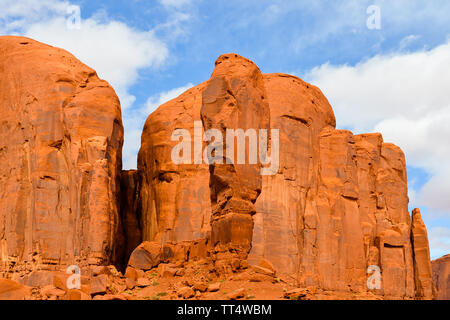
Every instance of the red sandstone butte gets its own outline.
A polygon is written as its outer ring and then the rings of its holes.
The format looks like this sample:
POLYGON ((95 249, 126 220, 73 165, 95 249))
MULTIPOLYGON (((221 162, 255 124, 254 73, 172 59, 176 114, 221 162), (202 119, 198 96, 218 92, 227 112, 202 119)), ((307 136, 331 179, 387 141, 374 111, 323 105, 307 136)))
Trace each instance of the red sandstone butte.
POLYGON ((302 288, 311 287, 335 293, 335 297, 363 296, 367 294, 386 299, 432 299, 432 292, 429 253, 426 231, 418 211, 411 217, 408 211, 408 201, 405 157, 401 149, 390 143, 385 143, 380 133, 354 135, 349 131, 335 129, 336 120, 330 104, 319 89, 294 76, 283 74, 261 74, 258 68, 249 60, 234 54, 226 54, 218 59, 211 79, 189 90, 175 99, 161 106, 148 118, 142 137, 142 145, 139 156, 138 172, 143 178, 139 193, 139 200, 142 210, 143 240, 164 243, 171 241, 207 239, 209 251, 206 255, 214 261, 216 272, 233 272, 248 263, 256 266, 262 259, 271 263, 280 275, 296 280, 297 285, 302 288), (171 134, 175 128, 185 128, 194 136, 193 122, 202 119, 203 129, 216 128, 221 130, 238 127, 259 129, 268 127, 280 130, 280 166, 275 175, 261 177, 257 166, 212 164, 209 168, 205 163, 174 165, 170 157, 171 148, 179 142, 171 142, 171 134), (368 270, 370 266, 380 267, 381 277, 381 289, 367 289, 368 270), (225 243, 229 252, 239 253, 237 257, 220 250, 225 243), (240 217, 235 222, 231 217, 240 217))
POLYGON ((66 51, 20 37, 0 37, 0 159, 2 163, 0 170, 0 271, 0 278, 0 299, 79 299, 112 300, 156 298, 207 299, 277 298, 302 299, 439 299, 449 299, 449 262, 448 255, 431 263, 427 232, 418 209, 408 213, 407 178, 405 156, 400 148, 384 141, 380 133, 354 135, 348 130, 337 130, 333 109, 320 89, 294 76, 283 74, 263 74, 253 62, 236 54, 219 56, 210 79, 164 104, 148 117, 142 135, 137 170, 121 171, 121 152, 123 137, 120 103, 113 89, 92 70, 66 51), (268 144, 276 139, 271 130, 279 130, 279 163, 272 175, 261 175, 262 163, 249 163, 250 149, 245 147, 246 164, 228 163, 228 158, 238 150, 223 143, 223 154, 212 163, 204 163, 203 150, 210 144, 201 138, 208 129, 218 129, 224 140, 229 129, 262 129, 269 133, 268 144), (185 129, 190 138, 191 153, 183 163, 173 163, 172 154, 179 142, 172 136, 177 129, 185 129), (65 267, 73 264, 81 266, 81 289, 68 289, 65 267), (367 279, 380 270, 380 288, 369 288, 367 279), (125 270, 124 276, 113 266, 109 263, 125 270))
POLYGON ((56 266, 75 264, 83 265, 108 263, 115 260, 121 245, 118 195, 120 186, 121 156, 123 137, 120 103, 112 87, 98 77, 95 71, 83 64, 67 51, 52 47, 27 38, 6 36, 0 38, 0 123, 0 183, 2 187, 0 191, 0 276, 10 272, 25 272, 39 268, 50 269, 56 266))

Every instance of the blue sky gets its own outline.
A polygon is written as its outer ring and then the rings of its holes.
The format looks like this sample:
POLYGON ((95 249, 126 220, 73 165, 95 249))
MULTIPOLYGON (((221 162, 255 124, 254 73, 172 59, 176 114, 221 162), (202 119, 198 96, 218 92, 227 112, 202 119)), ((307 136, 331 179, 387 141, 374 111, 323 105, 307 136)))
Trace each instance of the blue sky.
POLYGON ((335 111, 339 128, 352 129, 355 133, 381 131, 387 141, 396 143, 404 150, 407 158, 411 206, 420 206, 428 228, 433 259, 450 251, 450 146, 449 142, 450 98, 450 6, 449 0, 345 1, 261 0, 134 0, 122 1, 0 0, 0 33, 25 35, 68 50, 94 69, 114 86, 122 102, 126 139, 124 153, 124 166, 133 169, 140 142, 140 133, 145 119, 157 106, 181 93, 188 88, 208 79, 213 69, 215 59, 222 53, 235 52, 255 61, 264 73, 279 72, 294 74, 319 86, 328 98, 335 111), (366 22, 370 15, 366 11, 371 4, 380 7, 381 28, 376 30, 367 29, 366 22), (76 28, 68 28, 67 23, 72 5, 80 8, 81 24, 76 28))

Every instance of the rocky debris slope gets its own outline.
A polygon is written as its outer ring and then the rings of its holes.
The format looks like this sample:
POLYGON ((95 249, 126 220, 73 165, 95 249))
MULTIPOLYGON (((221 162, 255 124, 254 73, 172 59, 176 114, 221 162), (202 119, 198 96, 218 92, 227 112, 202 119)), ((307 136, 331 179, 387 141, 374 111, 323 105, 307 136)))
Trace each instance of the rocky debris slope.
POLYGON ((436 299, 441 300, 450 300, 450 255, 446 255, 438 259, 432 261, 433 280, 436 291, 436 299))
POLYGON ((28 287, 11 280, 0 279, 0 299, 19 300, 172 300, 177 299, 192 300, 297 300, 348 299, 368 299, 375 300, 383 298, 370 292, 364 293, 342 294, 313 287, 303 288, 298 288, 294 282, 277 274, 276 270, 268 269, 268 261, 261 261, 260 264, 249 267, 244 265, 239 272, 231 274, 217 274, 213 264, 207 259, 201 259, 194 261, 161 262, 157 267, 141 269, 128 266, 124 274, 118 272, 114 266, 91 266, 88 273, 81 277, 81 285, 79 289, 68 288, 67 283, 69 275, 64 272, 48 272, 49 282, 28 287))
POLYGON ((99 79, 95 71, 80 62, 67 52, 23 37, 0 37, 0 103, 2 111, 0 115, 0 183, 3 187, 0 191, 0 276, 10 276, 13 272, 16 277, 29 276, 30 271, 58 269, 63 265, 76 264, 80 266, 112 263, 119 256, 122 244, 120 226, 118 197, 120 184, 121 156, 123 137, 120 103, 114 91, 108 83, 99 79))

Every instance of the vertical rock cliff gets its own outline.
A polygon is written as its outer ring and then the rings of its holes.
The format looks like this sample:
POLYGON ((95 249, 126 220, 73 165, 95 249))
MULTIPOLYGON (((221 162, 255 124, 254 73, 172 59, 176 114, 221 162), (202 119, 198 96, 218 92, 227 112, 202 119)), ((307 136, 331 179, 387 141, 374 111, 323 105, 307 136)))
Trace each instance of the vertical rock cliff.
POLYGON ((0 170, 0 259, 1 272, 32 270, 38 268, 50 268, 75 263, 81 265, 111 263, 119 256, 122 244, 120 226, 118 197, 120 185, 121 153, 123 138, 120 103, 114 91, 108 83, 99 79, 95 71, 80 62, 68 52, 22 37, 0 37, 0 103, 2 111, 0 115, 0 159, 2 163, 0 170))
POLYGON ((194 127, 194 121, 201 121, 200 114, 202 103, 201 93, 206 86, 202 84, 189 90, 177 98, 161 106, 147 119, 142 136, 142 142, 138 160, 138 172, 142 181, 139 190, 139 204, 142 226, 142 236, 145 241, 155 241, 161 243, 190 241, 209 238, 211 228, 210 223, 211 209, 209 179, 209 166, 203 163, 193 164, 193 140, 197 134, 201 140, 202 131, 200 126, 200 134, 194 127), (172 160, 172 149, 180 142, 176 139, 172 139, 173 132, 180 128, 186 130, 189 135, 185 140, 192 149, 188 159, 192 159, 192 164, 175 164, 172 160))
POLYGON ((436 300, 450 300, 450 255, 446 255, 438 259, 432 261, 433 282, 436 290, 436 300))
MULTIPOLYGON (((251 247, 253 228, 253 220, 252 215, 257 212, 254 204, 260 193, 262 187, 261 164, 256 160, 251 162, 251 157, 256 155, 258 149, 250 150, 251 136, 243 149, 239 149, 239 139, 237 130, 268 130, 270 117, 263 77, 259 69, 253 62, 238 55, 222 55, 216 62, 213 74, 202 94, 202 102, 201 115, 205 131, 212 130, 217 130, 214 139, 215 148, 220 150, 215 149, 215 154, 207 154, 211 158, 209 162, 211 202, 212 207, 211 236, 211 241, 216 253, 215 258, 226 268, 231 265, 234 254, 241 259, 245 259, 251 247), (239 157, 243 160, 240 164, 239 157)), ((243 140, 247 141, 244 135, 243 140)))
POLYGON ((432 267, 430 263, 430 254, 428 238, 426 227, 421 217, 420 209, 414 209, 412 215, 412 235, 411 239, 413 248, 413 253, 415 274, 416 292, 416 296, 420 298, 429 298, 433 297, 432 267))

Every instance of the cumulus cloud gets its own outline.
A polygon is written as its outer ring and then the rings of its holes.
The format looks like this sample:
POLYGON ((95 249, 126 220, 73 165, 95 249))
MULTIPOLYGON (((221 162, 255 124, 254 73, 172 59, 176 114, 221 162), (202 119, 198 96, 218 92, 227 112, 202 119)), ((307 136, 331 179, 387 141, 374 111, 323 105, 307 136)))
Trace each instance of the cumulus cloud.
POLYGON ((429 236, 429 240, 431 251, 431 259, 435 259, 447 254, 450 252, 450 228, 437 227, 435 228, 431 228, 428 232, 429 236))
POLYGON ((399 145, 405 152, 408 165, 421 168, 431 175, 431 179, 420 189, 411 193, 415 204, 433 209, 435 213, 439 212, 444 213, 450 211, 450 145, 448 141, 450 134, 450 87, 450 40, 448 42, 433 49, 410 53, 405 53, 376 56, 352 66, 346 65, 337 66, 326 64, 311 70, 306 76, 307 80, 319 86, 332 104, 336 114, 338 126, 351 129, 358 133, 377 131, 382 132, 385 140, 399 145))
POLYGON ((169 52, 164 42, 157 38, 152 30, 145 31, 137 30, 121 22, 101 18, 95 15, 83 20, 77 13, 80 12, 80 8, 67 1, 51 0, 27 0, 18 2, 13 0, 0 0, 1 7, 0 20, 3 27, 3 32, 23 35, 51 45, 63 48, 69 51, 82 61, 97 71, 100 77, 110 82, 118 94, 124 110, 128 108, 133 104, 135 97, 129 93, 130 88, 138 80, 138 73, 140 69, 160 66, 167 59, 169 52))
POLYGON ((193 86, 193 84, 189 83, 184 86, 172 89, 166 92, 162 92, 148 98, 147 102, 142 106, 126 114, 124 119, 125 135, 125 142, 123 152, 124 163, 123 165, 124 169, 132 169, 136 168, 137 160, 137 156, 140 146, 142 130, 148 115, 157 109, 161 105, 175 98, 193 86))
POLYGON ((450 42, 431 50, 405 54, 380 55, 352 66, 347 65, 335 66, 328 64, 312 69, 305 77, 321 87, 333 104, 340 126, 352 127, 358 130, 370 130, 382 121, 399 117, 414 121, 438 114, 450 106, 450 92, 448 88, 450 81, 450 69, 444 67, 450 65, 450 42))
POLYGON ((146 101, 145 111, 149 114, 156 110, 158 106, 159 106, 175 98, 194 86, 191 82, 186 85, 178 88, 175 88, 166 92, 162 92, 154 96, 148 98, 147 103, 146 101))

